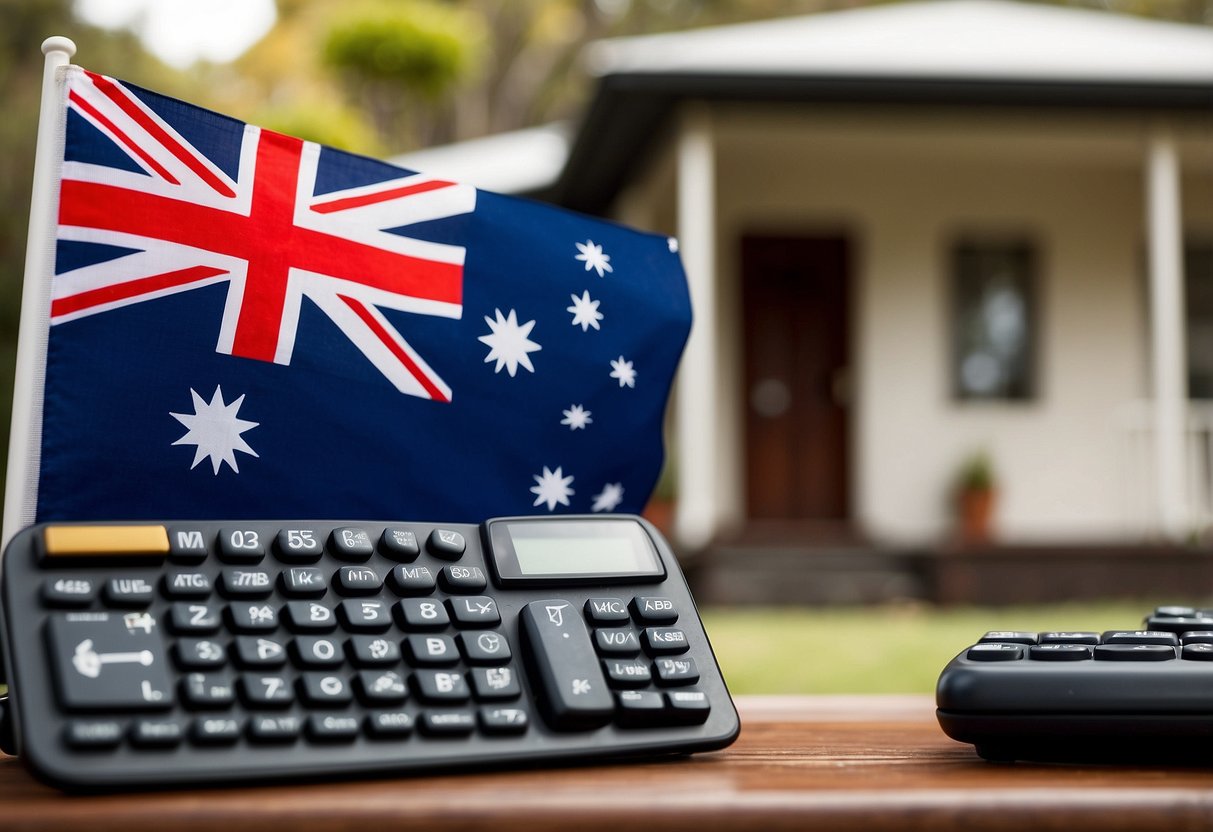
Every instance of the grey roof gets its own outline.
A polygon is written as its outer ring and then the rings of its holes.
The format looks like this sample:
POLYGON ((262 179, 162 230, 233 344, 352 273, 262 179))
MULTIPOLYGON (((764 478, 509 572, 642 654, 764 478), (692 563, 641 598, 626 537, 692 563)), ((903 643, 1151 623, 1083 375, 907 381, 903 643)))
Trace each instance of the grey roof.
POLYGON ((561 122, 537 127, 497 134, 475 139, 411 152, 389 159, 392 163, 409 169, 447 178, 487 190, 515 194, 530 193, 549 188, 558 178, 565 165, 570 144, 569 127, 561 122))
POLYGON ((638 73, 882 77, 982 80, 1079 81, 1155 83, 1213 82, 1213 28, 1179 24, 1098 12, 999 0, 938 0, 927 2, 881 6, 666 34, 606 40, 591 45, 585 54, 587 65, 598 76, 638 73))

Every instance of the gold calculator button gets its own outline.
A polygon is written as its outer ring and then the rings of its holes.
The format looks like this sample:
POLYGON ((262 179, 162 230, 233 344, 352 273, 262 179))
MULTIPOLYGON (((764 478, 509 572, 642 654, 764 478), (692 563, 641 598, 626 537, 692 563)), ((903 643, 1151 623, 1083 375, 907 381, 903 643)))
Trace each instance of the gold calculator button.
POLYGON ((169 539, 165 526, 153 525, 133 526, 49 526, 44 529, 45 554, 49 557, 113 556, 138 556, 163 557, 169 553, 169 539))

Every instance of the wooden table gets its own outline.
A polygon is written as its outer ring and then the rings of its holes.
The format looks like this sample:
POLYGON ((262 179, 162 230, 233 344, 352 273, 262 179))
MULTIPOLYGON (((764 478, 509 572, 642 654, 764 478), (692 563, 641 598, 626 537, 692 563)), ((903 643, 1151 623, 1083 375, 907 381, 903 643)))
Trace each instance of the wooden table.
POLYGON ((929 696, 838 696, 834 697, 739 697, 743 731, 736 745, 721 752, 650 763, 356 781, 317 785, 67 797, 33 781, 15 759, 0 757, 0 829, 13 830, 70 826, 91 832, 206 829, 293 832, 326 829, 377 832, 402 829, 555 832, 654 832, 674 829, 767 831, 771 830, 880 829, 981 830, 1180 830, 1213 828, 1213 769, 1037 765, 993 765, 980 761, 970 748, 945 738, 936 724, 929 696))

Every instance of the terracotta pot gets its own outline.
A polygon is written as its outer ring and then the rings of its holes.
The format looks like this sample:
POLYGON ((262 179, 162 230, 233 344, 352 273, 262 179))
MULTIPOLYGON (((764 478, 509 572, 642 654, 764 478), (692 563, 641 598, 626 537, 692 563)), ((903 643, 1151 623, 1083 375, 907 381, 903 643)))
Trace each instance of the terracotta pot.
POLYGON ((960 536, 963 543, 971 545, 989 544, 993 537, 993 520, 996 503, 996 492, 992 489, 973 489, 960 492, 959 503, 960 536))

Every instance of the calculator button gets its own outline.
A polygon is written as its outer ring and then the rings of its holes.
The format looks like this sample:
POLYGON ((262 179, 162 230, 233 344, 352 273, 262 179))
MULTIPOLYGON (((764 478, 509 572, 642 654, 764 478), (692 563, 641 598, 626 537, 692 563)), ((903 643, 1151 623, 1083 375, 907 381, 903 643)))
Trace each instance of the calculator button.
POLYGON ((286 605, 286 615, 288 627, 296 631, 329 631, 335 628, 336 624, 335 616, 332 608, 318 602, 310 601, 289 601, 286 605))
POLYGON ((1169 606, 1162 606, 1156 607, 1153 614, 1162 617, 1191 617, 1197 615, 1197 609, 1187 606, 1179 606, 1171 605, 1169 606))
POLYGON ((124 614, 79 612, 57 614, 48 621, 51 653, 55 660, 60 702, 67 709, 164 709, 172 706, 173 694, 166 667, 166 652, 155 619, 146 612, 124 614))
POLYGON ((278 675, 246 674, 240 678, 239 684, 243 700, 252 707, 284 707, 290 705, 294 700, 294 693, 289 681, 286 677, 278 675))
POLYGON ((237 741, 242 733, 243 719, 235 717, 219 717, 211 716, 195 719, 191 732, 191 737, 194 742, 200 744, 231 744, 237 741))
POLYGON ((1196 630, 1182 633, 1180 638, 1182 644, 1213 644, 1213 630, 1196 630))
POLYGON ((1103 644, 1127 644, 1138 645, 1142 644, 1155 645, 1175 646, 1180 642, 1176 633, 1157 631, 1110 631, 1103 634, 1102 640, 1103 644))
POLYGON ((198 563, 206 559, 209 552, 204 531, 193 528, 176 527, 169 530, 169 557, 171 561, 179 563, 198 563))
POLYGON ((271 604, 263 602, 253 603, 234 603, 229 606, 228 611, 232 628, 235 632, 244 633, 270 632, 278 628, 278 616, 277 609, 271 604))
POLYGON ((665 694, 667 699, 670 715, 678 722, 697 724, 706 721, 710 711, 710 705, 706 693, 699 691, 690 690, 686 691, 670 691, 665 694))
POLYGON ((464 536, 456 531, 444 529, 434 529, 427 539, 427 550, 434 556, 448 560, 458 560, 464 553, 466 549, 466 544, 464 536))
POLYGON ((1164 661, 1176 658, 1176 649, 1172 646, 1156 644, 1113 643, 1097 645, 1094 649, 1094 658, 1098 660, 1121 661, 1164 661))
POLYGON ((366 729, 370 736, 376 738, 397 738, 407 736, 412 732, 414 725, 414 718, 409 712, 401 710, 394 711, 378 711, 368 714, 365 721, 366 729))
POLYGON ((374 632, 381 632, 387 629, 391 623, 391 613, 387 602, 376 599, 366 599, 362 600, 348 599, 340 603, 338 610, 339 617, 344 627, 351 631, 374 632))
POLYGON ((318 567, 290 567, 281 573, 280 582, 283 593, 292 597, 318 597, 324 595, 327 590, 327 584, 324 574, 318 567))
POLYGON ((488 734, 519 734, 525 732, 530 722, 526 711, 519 708, 503 707, 484 707, 479 710, 479 722, 482 730, 488 734))
POLYGON ((666 658, 655 660, 654 665, 658 683, 662 685, 675 685, 692 684, 698 681, 700 677, 695 660, 689 656, 682 658, 666 658))
POLYGON ((383 580, 375 569, 367 566, 344 566, 339 569, 334 577, 335 589, 345 594, 374 594, 383 586, 383 580))
POLYGON ((601 629, 594 632, 594 644, 600 654, 607 655, 634 655, 640 651, 640 645, 639 636, 635 630, 609 629, 601 629))
POLYGON ((391 670, 363 671, 358 674, 357 679, 358 690, 360 699, 368 705, 397 703, 405 700, 407 693, 405 680, 399 672, 391 670))
POLYGON ((458 660, 459 655, 454 642, 448 635, 410 635, 405 641, 410 661, 415 665, 443 665, 452 664, 458 660))
POLYGON ((359 666, 392 665, 400 661, 401 655, 398 643, 393 639, 382 637, 360 635, 351 637, 348 641, 353 658, 354 663, 359 666))
POLYGON ((448 599, 451 617, 457 625, 489 626, 499 624, 501 620, 495 600, 487 596, 472 596, 448 599))
POLYGON ((124 578, 112 578, 107 581, 104 591, 106 601, 113 606, 126 607, 147 607, 155 597, 155 589, 152 580, 142 577, 126 577, 124 578))
POLYGON ((43 552, 46 558, 92 556, 139 557, 162 558, 170 552, 166 529, 162 526, 139 525, 127 526, 88 526, 48 525, 43 530, 43 552))
POLYGON ((174 649, 177 665, 184 669, 207 669, 221 667, 226 663, 226 657, 223 646, 217 641, 206 639, 184 638, 178 640, 174 649))
POLYGON ((1077 632, 1054 631, 1040 633, 1039 644, 1077 644, 1094 645, 1099 643, 1101 634, 1093 632, 1077 632))
POLYGON ((675 628, 664 628, 650 627, 643 630, 642 639, 646 650, 650 655, 669 654, 675 654, 685 652, 690 648, 685 634, 682 630, 675 628))
POLYGON ((410 562, 416 559, 421 551, 414 531, 405 529, 393 528, 386 528, 380 537, 379 550, 385 556, 393 560, 401 562, 410 562))
POLYGON ((436 583, 434 576, 429 568, 424 566, 411 566, 401 565, 393 568, 388 577, 388 585, 399 595, 427 595, 435 589, 436 583))
POLYGON ((487 579, 483 570, 479 567, 448 565, 441 570, 439 578, 443 589, 452 593, 471 593, 483 591, 487 585, 487 579))
POLYGON ((61 607, 88 606, 96 595, 96 587, 92 580, 81 578, 58 578, 48 579, 43 583, 42 592, 42 599, 48 606, 61 607))
POLYGON ((203 603, 196 604, 176 603, 170 606, 169 615, 169 624, 173 632, 183 634, 207 634, 216 632, 221 626, 221 616, 219 607, 203 603))
POLYGON ((175 720, 159 719, 139 719, 131 726, 130 737, 132 744, 139 747, 170 747, 178 745, 182 741, 184 734, 184 729, 181 723, 175 720))
POLYGON ((633 613, 639 621, 647 623, 672 623, 678 619, 678 612, 672 600, 664 597, 638 596, 632 600, 631 607, 633 613))
POLYGON ((596 727, 606 723, 612 715, 614 704, 594 651, 580 611, 567 601, 553 599, 533 601, 522 608, 520 612, 522 634, 534 669, 536 686, 541 689, 545 720, 555 729, 583 729, 596 727))
POLYGON ((629 612, 623 601, 617 598, 592 598, 587 600, 584 609, 586 616, 591 622, 601 625, 614 625, 628 623, 630 619, 629 612))
POLYGON ((398 614, 405 627, 416 629, 433 629, 446 627, 449 623, 449 617, 445 608, 440 601, 429 599, 405 599, 397 603, 398 614))
POLYGON ((110 719, 97 719, 95 720, 71 720, 65 725, 64 740, 70 747, 81 749, 91 749, 110 748, 118 745, 125 734, 124 722, 110 719))
POLYGON ((521 695, 521 688, 514 670, 509 667, 479 667, 471 669, 472 686, 478 700, 514 699, 521 695))
POLYGON ((630 659, 603 659, 603 667, 608 680, 614 688, 633 688, 643 685, 648 685, 652 678, 652 671, 649 663, 640 660, 630 659))
POLYGON ((255 715, 250 720, 248 728, 249 735, 252 740, 262 742, 290 742, 296 740, 300 734, 302 725, 302 719, 296 715, 255 715))
POLYGON ((226 675, 197 673, 190 673, 182 681, 180 687, 181 697, 188 706, 198 708, 220 708, 233 704, 235 697, 235 686, 231 678, 226 675))
POLYGON ((275 667, 282 666, 286 660, 286 650, 284 644, 280 641, 258 636, 240 636, 235 639, 236 656, 240 665, 244 667, 275 667))
POLYGON ((494 631, 469 631, 458 634, 458 638, 465 658, 469 664, 503 664, 511 658, 511 652, 509 644, 504 634, 494 631))
POLYGON ((260 562, 265 556, 265 543, 259 531, 245 529, 221 529, 218 533, 218 549, 219 557, 224 561, 230 563, 242 563, 247 564, 260 562))
POLYGON ((374 552, 374 544, 366 531, 359 528, 348 527, 334 529, 329 536, 328 542, 329 548, 333 555, 342 560, 351 561, 366 561, 374 552))
POLYGON ((993 643, 1022 644, 1027 645, 1037 643, 1038 639, 1037 634, 1032 632, 1014 631, 990 631, 980 638, 978 643, 993 643))
POLYGON ((340 642, 333 638, 301 636, 294 640, 292 644, 297 662, 304 667, 330 667, 339 665, 343 663, 343 657, 340 642))
POLYGON ((1064 643, 1048 643, 1029 646, 1028 654, 1030 659, 1038 661, 1081 661, 1092 658, 1092 646, 1084 644, 1064 643))
POLYGON ((1193 643, 1182 646, 1181 657, 1186 660, 1207 661, 1213 661, 1213 644, 1207 643, 1193 643))
POLYGON ((173 599, 194 598, 204 598, 210 595, 213 588, 210 576, 206 573, 178 571, 166 573, 163 579, 163 590, 165 595, 173 599))
POLYGON ((457 672, 430 670, 419 670, 414 672, 413 679, 417 694, 423 701, 437 703, 456 701, 465 701, 471 696, 464 674, 457 672))
POLYGON ((427 735, 438 737, 463 736, 469 734, 474 730, 476 723, 475 717, 472 713, 463 711, 427 711, 421 715, 419 720, 420 730, 427 735))
POLYGON ((269 595, 273 589, 273 580, 269 572, 264 570, 234 569, 224 569, 221 574, 220 581, 222 591, 230 597, 264 597, 269 595))
POLYGON ((357 737, 359 732, 359 719, 355 716, 335 714, 314 714, 308 717, 306 728, 308 737, 314 741, 327 742, 346 742, 351 741, 357 737))
POLYGON ((324 550, 322 541, 317 533, 310 529, 283 529, 278 532, 275 541, 275 552, 279 560, 289 563, 314 563, 322 557, 324 550))
POLYGON ((1150 616, 1145 620, 1144 625, 1149 631, 1160 631, 1174 633, 1180 633, 1188 631, 1208 629, 1213 626, 1213 618, 1198 616, 1183 617, 1167 616, 1150 616))
POLYGON ((626 727, 651 725, 662 720, 666 709, 666 703, 661 693, 650 691, 625 690, 616 693, 615 698, 618 708, 618 717, 620 724, 626 727))
POLYGON ((1022 659, 1024 655, 1024 645, 1009 643, 982 643, 970 647, 966 653, 966 658, 975 661, 1009 661, 1022 659))
POLYGON ((313 705, 340 705, 347 704, 352 700, 352 695, 348 681, 342 677, 336 675, 312 672, 303 673, 300 683, 301 694, 306 702, 313 705))

